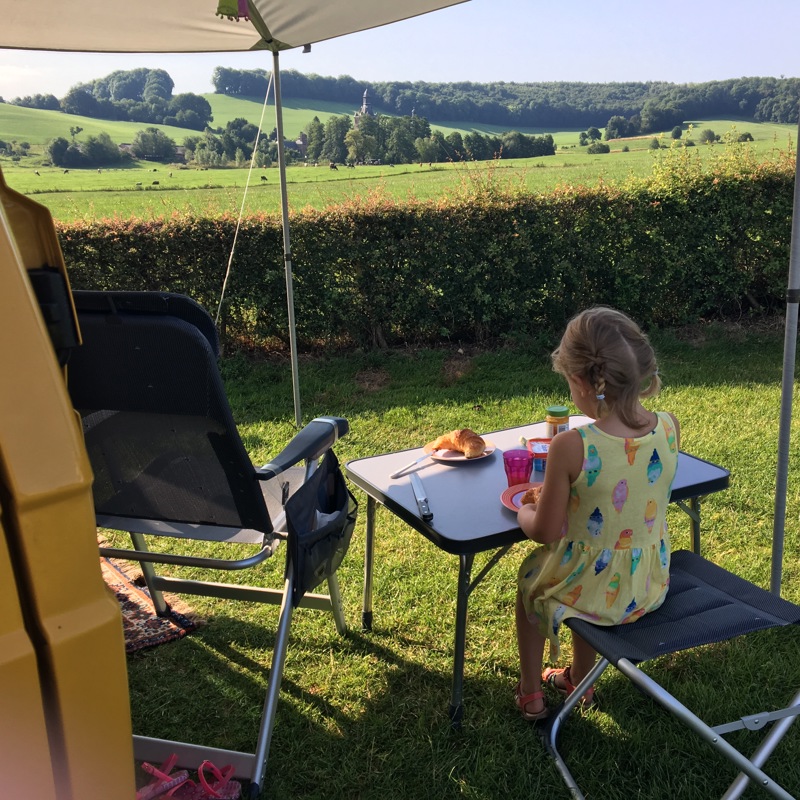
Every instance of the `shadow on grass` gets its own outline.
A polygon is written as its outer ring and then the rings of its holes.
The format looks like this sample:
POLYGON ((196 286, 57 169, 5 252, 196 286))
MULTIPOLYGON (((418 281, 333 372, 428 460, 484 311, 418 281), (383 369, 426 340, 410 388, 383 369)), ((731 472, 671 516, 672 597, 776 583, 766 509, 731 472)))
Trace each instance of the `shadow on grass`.
MULTIPOLYGON (((291 639, 262 798, 342 798, 481 798, 499 800, 511 797, 567 798, 568 794, 533 729, 519 718, 510 699, 515 676, 501 666, 475 672, 470 663, 465 681, 465 717, 461 731, 452 730, 447 713, 451 684, 449 648, 443 645, 435 667, 425 665, 430 656, 428 642, 403 632, 378 630, 372 633, 350 632, 345 636, 300 631, 291 639)), ((274 637, 274 627, 220 616, 184 640, 155 649, 129 661, 136 733, 252 752, 254 746, 274 637)), ((735 776, 736 769, 610 668, 599 682, 600 710, 574 714, 562 730, 562 750, 582 789, 592 798, 691 798, 720 796, 735 776)), ((734 701, 745 700, 740 713, 755 713, 787 701, 797 688, 780 680, 800 641, 800 630, 764 632, 760 635, 663 658, 647 668, 691 708, 707 714, 712 724, 730 721, 734 701)), ((790 788, 800 786, 800 746, 790 735, 774 756, 776 778, 790 788)), ((760 740, 746 733, 730 739, 747 754, 760 740)), ((320 619, 314 628, 328 628, 328 619, 320 619)))

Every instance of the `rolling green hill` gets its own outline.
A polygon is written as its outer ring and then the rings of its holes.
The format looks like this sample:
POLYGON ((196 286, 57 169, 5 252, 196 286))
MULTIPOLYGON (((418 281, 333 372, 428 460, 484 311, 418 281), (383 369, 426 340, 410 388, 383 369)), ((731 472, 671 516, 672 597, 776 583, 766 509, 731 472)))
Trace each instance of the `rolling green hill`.
MULTIPOLYGON (((80 138, 105 132, 118 144, 131 141, 138 130, 149 127, 150 123, 110 121, 66 114, 62 112, 33 109, 0 103, 0 139, 11 141, 26 141, 35 146, 43 146, 47 141, 56 137, 70 138, 70 127, 83 127, 80 138)), ((224 95, 210 93, 202 96, 211 104, 213 115, 213 126, 224 128, 228 122, 236 118, 244 118, 258 126, 263 114, 263 129, 267 134, 274 129, 276 124, 274 103, 271 98, 267 108, 263 109, 263 101, 228 97, 224 95)), ((284 103, 283 112, 284 133, 287 139, 295 139, 316 115, 323 123, 331 116, 352 115, 358 106, 357 97, 351 105, 320 101, 289 100, 284 103)), ((456 130, 463 134, 473 131, 484 133, 502 133, 505 129, 494 125, 446 122, 433 124, 433 128, 441 130, 446 134, 456 130)), ((188 136, 197 135, 196 131, 171 126, 155 125, 179 145, 188 136)), ((539 129, 525 128, 522 133, 557 133, 539 129)), ((571 134, 569 139, 577 141, 577 134, 571 134)))

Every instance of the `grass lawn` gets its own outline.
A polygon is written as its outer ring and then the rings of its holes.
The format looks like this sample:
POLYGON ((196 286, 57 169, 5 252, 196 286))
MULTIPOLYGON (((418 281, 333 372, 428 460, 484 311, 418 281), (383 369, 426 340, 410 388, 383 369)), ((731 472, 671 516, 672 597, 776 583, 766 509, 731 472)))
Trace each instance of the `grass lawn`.
MULTIPOLYGON (((528 545, 517 544, 472 593, 467 634, 463 729, 453 733, 448 718, 457 562, 380 507, 377 514, 373 633, 359 631, 366 498, 357 492, 361 507, 357 528, 340 576, 350 634, 339 638, 331 619, 307 608, 296 611, 263 798, 486 800, 568 797, 564 786, 536 736, 511 705, 518 670, 513 623, 515 572, 528 545)), ((757 329, 710 325, 653 336, 666 388, 652 406, 672 410, 682 422, 682 449, 731 469, 731 488, 708 497, 702 506, 703 554, 758 584, 768 587, 769 577, 783 333, 778 323, 757 329)), ((453 427, 467 426, 485 432, 541 419, 548 404, 569 401, 565 385, 549 368, 548 346, 532 344, 488 352, 464 352, 454 349, 351 354, 300 363, 304 418, 333 413, 349 418, 352 432, 336 446, 341 461, 418 445, 453 427)), ((274 636, 278 609, 190 597, 207 624, 186 638, 128 659, 135 733, 237 749, 252 750, 274 636)), ((562 737, 568 761, 588 798, 694 799, 720 796, 735 776, 733 768, 642 697, 612 670, 599 683, 600 708, 569 720, 562 737)), ((800 688, 800 630, 773 631, 653 662, 647 669, 696 711, 707 711, 714 724, 783 704, 800 688)), ((264 463, 292 436, 293 411, 289 364, 247 360, 239 355, 223 361, 223 374, 246 446, 256 463, 264 463)), ((783 596, 800 603, 800 487, 789 480, 783 596)), ((769 761, 776 778, 795 793, 800 786, 800 735, 793 730, 769 761)), ((675 548, 690 546, 688 517, 674 507, 669 518, 675 548)), ((795 409, 790 478, 800 466, 800 409, 795 409)), ((737 734, 730 740, 748 753, 759 743, 754 734, 737 734)), ((266 568, 280 585, 280 558, 266 568)), ((478 556, 473 577, 486 559, 478 556)))

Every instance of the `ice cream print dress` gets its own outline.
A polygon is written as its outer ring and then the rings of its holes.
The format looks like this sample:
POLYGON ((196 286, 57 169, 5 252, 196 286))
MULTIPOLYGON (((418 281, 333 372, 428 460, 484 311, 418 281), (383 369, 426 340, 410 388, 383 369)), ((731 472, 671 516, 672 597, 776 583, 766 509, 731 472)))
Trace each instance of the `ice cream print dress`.
POLYGON ((551 642, 550 657, 554 661, 559 655, 558 631, 561 622, 568 617, 579 617, 601 624, 611 625, 632 621, 662 604, 669 580, 670 546, 666 522, 666 510, 677 466, 678 452, 674 426, 669 414, 661 412, 654 430, 638 438, 624 438, 608 435, 591 424, 578 429, 583 440, 583 469, 571 487, 569 503, 561 538, 548 545, 539 546, 523 561, 518 574, 518 583, 529 619, 538 621, 540 629, 551 642))

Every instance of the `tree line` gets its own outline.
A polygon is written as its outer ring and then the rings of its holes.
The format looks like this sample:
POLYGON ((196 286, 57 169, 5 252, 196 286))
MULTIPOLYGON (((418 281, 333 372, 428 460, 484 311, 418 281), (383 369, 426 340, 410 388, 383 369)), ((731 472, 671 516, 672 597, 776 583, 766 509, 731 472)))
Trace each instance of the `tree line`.
MULTIPOLYGON (((526 127, 578 129, 607 126, 608 120, 624 120, 631 135, 667 130, 686 120, 707 117, 742 117, 762 122, 797 123, 800 100, 800 78, 747 77, 693 84, 674 84, 666 82, 626 82, 604 83, 559 82, 528 83, 506 82, 487 83, 375 82, 357 80, 349 76, 329 77, 288 70, 282 72, 282 92, 285 97, 352 103, 367 89, 376 109, 389 116, 417 116, 433 121, 464 121, 501 126, 509 130, 526 127)), ((71 88, 61 100, 49 93, 13 98, 12 104, 97 118, 169 125, 202 131, 213 121, 210 105, 202 96, 190 93, 173 95, 174 82, 165 70, 142 68, 113 72, 106 76, 71 88)), ((271 74, 263 69, 245 70, 216 67, 211 75, 214 92, 231 96, 264 98, 271 74)))
POLYGON ((173 95, 174 82, 167 72, 161 69, 136 68, 132 70, 112 72, 105 77, 74 86, 60 100, 51 94, 38 94, 12 99, 10 104, 32 108, 59 111, 70 114, 108 120, 137 122, 168 125, 203 131, 213 120, 211 107, 207 100, 198 94, 184 93, 173 95))
MULTIPOLYGON (((627 82, 605 83, 559 82, 533 83, 498 82, 489 84, 466 82, 447 83, 358 81, 349 76, 328 77, 288 70, 281 72, 282 96, 348 103, 368 91, 374 105, 387 114, 408 115, 414 113, 433 121, 468 121, 509 127, 575 128, 604 127, 611 117, 637 120, 639 134, 666 130, 686 120, 707 117, 743 117, 762 122, 797 123, 800 100, 800 78, 749 77, 693 84, 674 84, 666 82, 627 82)), ((212 83, 217 93, 241 97, 264 97, 271 74, 265 70, 240 70, 218 67, 212 73, 212 83)))

